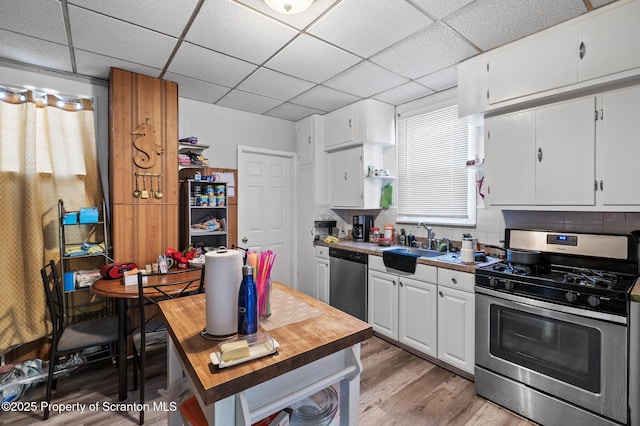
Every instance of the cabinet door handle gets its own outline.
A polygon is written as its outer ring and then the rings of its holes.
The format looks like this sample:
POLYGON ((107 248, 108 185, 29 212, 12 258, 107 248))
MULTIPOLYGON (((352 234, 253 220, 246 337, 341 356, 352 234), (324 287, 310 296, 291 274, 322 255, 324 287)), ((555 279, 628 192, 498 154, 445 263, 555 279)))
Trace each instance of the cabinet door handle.
POLYGON ((400 287, 403 287, 403 284, 400 280, 399 283, 400 287))
POLYGON ((586 47, 584 43, 585 42, 581 42, 579 48, 579 58, 582 59, 583 59, 586 53, 586 47))
POLYGON ((392 282, 394 287, 396 285, 396 281, 394 280, 392 282))
POLYGON ((349 128, 352 128, 352 119, 349 119, 348 124, 349 128))
POLYGON ((347 172, 345 172, 344 175, 344 180, 347 181, 347 172))
POLYGON ((451 280, 453 284, 457 284, 457 279, 455 278, 451 278, 451 280))
POLYGON ((594 190, 597 191, 598 189, 598 182, 596 179, 594 182, 594 190))
POLYGON ((311 136, 309 136, 308 139, 308 143, 311 144, 311 136))
POLYGON ((600 180, 600 190, 603 191, 603 180, 600 180))
POLYGON ((539 163, 540 161, 541 163, 543 156, 542 149, 540 148, 538 148, 538 152, 537 154, 539 163))
POLYGON ((438 293, 440 297, 443 297, 444 296, 442 292, 440 290, 438 293))

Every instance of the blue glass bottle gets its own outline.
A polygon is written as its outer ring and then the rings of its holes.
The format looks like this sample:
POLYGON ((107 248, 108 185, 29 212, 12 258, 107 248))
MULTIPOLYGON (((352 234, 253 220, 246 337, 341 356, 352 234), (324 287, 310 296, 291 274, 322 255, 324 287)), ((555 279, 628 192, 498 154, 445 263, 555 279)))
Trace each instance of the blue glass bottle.
POLYGON ((255 334, 258 330, 258 317, 257 294, 257 290, 256 285, 253 279, 253 268, 247 264, 242 267, 242 274, 243 276, 239 291, 238 304, 238 334, 244 335, 255 334))

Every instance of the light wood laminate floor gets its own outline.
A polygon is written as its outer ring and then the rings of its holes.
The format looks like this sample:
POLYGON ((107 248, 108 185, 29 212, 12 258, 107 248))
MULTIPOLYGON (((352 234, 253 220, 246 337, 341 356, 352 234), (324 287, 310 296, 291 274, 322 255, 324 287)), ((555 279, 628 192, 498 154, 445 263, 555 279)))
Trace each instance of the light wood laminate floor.
MULTIPOLYGON (((529 425, 533 424, 474 394, 472 382, 420 358, 381 339, 374 337, 362 343, 362 361, 364 370, 361 376, 360 424, 364 426, 377 425, 391 426, 396 425, 529 425)), ((81 413, 76 410, 65 413, 51 413, 49 420, 43 423, 41 410, 33 412, 0 412, 0 425, 67 425, 116 426, 137 424, 137 411, 106 411, 102 408, 104 403, 117 403, 117 370, 109 361, 79 369, 71 375, 60 379, 51 403, 80 404, 98 403, 101 408, 97 411, 81 413)), ((150 353, 146 392, 148 404, 163 401, 163 397, 157 391, 165 386, 166 359, 164 350, 157 350, 150 353)), ((145 425, 166 425, 166 412, 152 410, 145 413, 145 425)), ((44 396, 46 386, 41 384, 26 395, 21 401, 35 401, 39 404, 44 396)), ((138 391, 130 391, 128 399, 122 403, 136 403, 138 391)), ((129 372, 131 384, 132 368, 130 364, 129 372)))

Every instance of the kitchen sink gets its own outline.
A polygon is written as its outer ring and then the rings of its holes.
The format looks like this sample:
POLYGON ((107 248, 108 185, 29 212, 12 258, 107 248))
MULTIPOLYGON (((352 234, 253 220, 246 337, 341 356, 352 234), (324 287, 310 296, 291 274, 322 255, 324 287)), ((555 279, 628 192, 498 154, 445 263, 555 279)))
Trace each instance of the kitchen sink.
POLYGON ((442 256, 447 254, 439 251, 414 247, 408 247, 406 248, 394 248, 387 251, 403 255, 407 255, 417 257, 429 257, 427 258, 442 256))

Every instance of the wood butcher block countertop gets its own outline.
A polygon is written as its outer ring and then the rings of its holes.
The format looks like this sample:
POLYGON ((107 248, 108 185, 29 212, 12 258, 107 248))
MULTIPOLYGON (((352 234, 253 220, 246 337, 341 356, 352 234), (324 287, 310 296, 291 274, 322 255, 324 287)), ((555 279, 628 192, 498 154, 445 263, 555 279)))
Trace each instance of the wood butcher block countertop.
POLYGON ((210 356, 219 342, 204 338, 201 334, 206 325, 206 294, 202 294, 159 302, 160 309, 186 372, 190 375, 202 400, 208 405, 293 370, 370 338, 372 334, 372 326, 362 321, 313 298, 274 281, 271 300, 272 315, 259 326, 268 332, 280 345, 276 354, 234 366, 221 369, 211 363, 210 356))
MULTIPOLYGON (((375 243, 363 242, 356 242, 349 240, 340 240, 340 242, 334 243, 327 243, 320 241, 316 241, 315 245, 328 247, 332 247, 359 252, 371 255, 382 256, 383 251, 390 248, 403 246, 381 247, 375 243)), ((417 259, 417 263, 429 265, 448 269, 457 270, 462 272, 475 273, 476 268, 492 264, 503 260, 497 258, 489 257, 486 262, 476 263, 472 265, 459 262, 453 262, 441 260, 437 260, 437 258, 426 258, 422 257, 417 259)))

